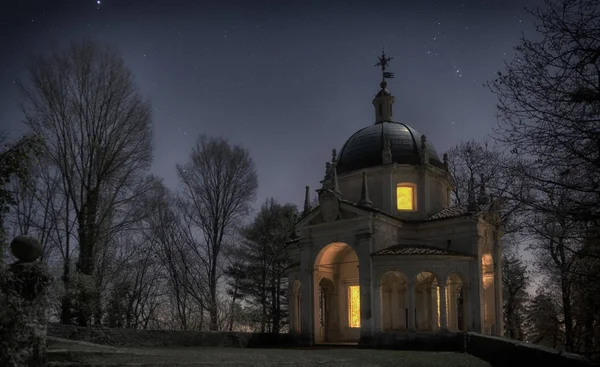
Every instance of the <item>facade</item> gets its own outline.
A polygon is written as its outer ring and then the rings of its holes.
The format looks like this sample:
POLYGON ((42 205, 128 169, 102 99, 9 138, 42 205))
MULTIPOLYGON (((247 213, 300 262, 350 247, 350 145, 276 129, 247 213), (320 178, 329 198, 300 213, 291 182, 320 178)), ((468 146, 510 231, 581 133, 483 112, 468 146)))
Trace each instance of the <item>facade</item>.
POLYGON ((309 190, 307 186, 303 217, 296 226, 298 238, 288 243, 287 249, 293 264, 287 270, 290 288, 289 297, 290 330, 308 344, 369 341, 381 333, 435 333, 447 331, 471 331, 500 336, 503 328, 501 281, 501 228, 498 214, 499 204, 486 197, 484 188, 477 196, 472 192, 467 206, 451 206, 450 197, 452 182, 445 155, 442 160, 426 137, 408 125, 393 119, 394 98, 387 89, 385 66, 389 60, 382 55, 379 65, 383 64, 384 79, 373 101, 375 109, 375 123, 360 130, 350 137, 338 155, 333 151, 332 161, 326 164, 326 175, 318 192, 320 204, 315 208, 309 208, 309 190))

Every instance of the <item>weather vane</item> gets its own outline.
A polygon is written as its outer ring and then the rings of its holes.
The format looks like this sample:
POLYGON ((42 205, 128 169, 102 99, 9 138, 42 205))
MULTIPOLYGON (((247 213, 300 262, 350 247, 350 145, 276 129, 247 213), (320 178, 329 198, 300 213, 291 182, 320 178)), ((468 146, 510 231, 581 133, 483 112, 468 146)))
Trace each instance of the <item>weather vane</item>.
POLYGON ((382 53, 380 57, 378 57, 378 63, 374 66, 376 67, 380 67, 382 71, 382 74, 383 80, 388 79, 394 78, 394 73, 390 72, 386 72, 386 68, 389 66, 389 62, 394 58, 392 57, 388 57, 385 55, 385 51, 386 50, 382 49, 382 53))

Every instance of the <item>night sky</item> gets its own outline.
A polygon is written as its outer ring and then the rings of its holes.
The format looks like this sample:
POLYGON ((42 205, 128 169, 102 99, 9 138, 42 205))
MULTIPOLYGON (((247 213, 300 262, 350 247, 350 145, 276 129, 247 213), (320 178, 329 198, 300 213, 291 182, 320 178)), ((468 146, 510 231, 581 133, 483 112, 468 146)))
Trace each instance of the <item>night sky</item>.
POLYGON ((24 132, 15 79, 26 78, 24 67, 30 54, 47 51, 53 43, 61 45, 87 38, 117 45, 134 75, 142 93, 150 98, 154 107, 155 153, 152 171, 164 179, 165 184, 174 189, 179 185, 174 165, 187 161, 191 148, 200 133, 224 137, 249 149, 256 164, 259 180, 257 207, 270 195, 282 202, 302 204, 305 185, 310 185, 313 196, 325 171, 325 161, 331 159, 331 148, 339 149, 356 130, 374 123, 374 110, 371 102, 378 89, 381 71, 374 67, 383 45, 392 60, 390 70, 396 74, 387 87, 395 95, 394 118, 423 132, 441 154, 461 141, 485 138, 495 124, 495 96, 481 85, 494 76, 512 56, 521 33, 533 34, 532 19, 523 8, 537 5, 539 1, 501 0, 342 1, 338 0, 305 1, 100 0, 4 1, 0 5, 0 45, 3 54, 0 58, 0 126, 15 137, 24 132))

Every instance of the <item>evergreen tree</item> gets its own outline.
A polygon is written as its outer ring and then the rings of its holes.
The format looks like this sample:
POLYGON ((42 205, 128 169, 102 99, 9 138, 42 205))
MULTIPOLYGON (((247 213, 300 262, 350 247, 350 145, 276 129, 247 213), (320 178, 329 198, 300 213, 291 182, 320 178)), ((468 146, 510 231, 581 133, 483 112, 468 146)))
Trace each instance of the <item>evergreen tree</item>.
POLYGON ((278 333, 285 324, 287 317, 287 285, 284 272, 289 263, 284 249, 285 243, 294 235, 294 227, 298 213, 296 206, 291 204, 279 204, 275 199, 271 198, 266 200, 254 221, 242 231, 244 239, 241 244, 233 253, 235 259, 228 269, 228 274, 231 279, 230 283, 243 299, 258 310, 260 331, 265 332, 278 333))

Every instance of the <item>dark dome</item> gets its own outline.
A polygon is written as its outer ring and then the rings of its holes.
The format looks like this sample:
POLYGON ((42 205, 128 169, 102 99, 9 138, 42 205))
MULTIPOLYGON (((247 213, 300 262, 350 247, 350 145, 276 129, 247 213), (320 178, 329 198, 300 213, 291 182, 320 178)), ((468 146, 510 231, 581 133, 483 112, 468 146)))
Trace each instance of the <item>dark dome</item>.
MULTIPOLYGON (((390 141, 393 162, 400 164, 411 164, 416 165, 420 164, 421 138, 422 134, 406 124, 397 122, 381 122, 367 127, 360 130, 351 136, 340 151, 337 166, 337 173, 343 173, 360 169, 382 165, 382 158, 384 135, 388 134, 390 141)), ((433 145, 428 141, 426 141, 426 147, 429 157, 429 163, 440 168, 444 168, 433 145)))

